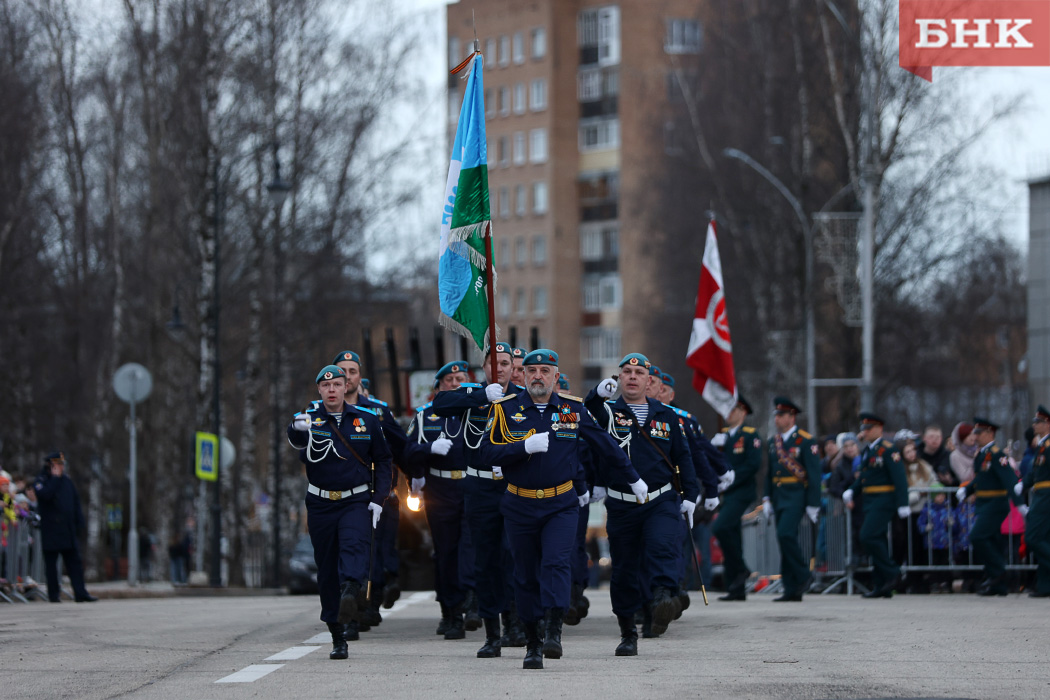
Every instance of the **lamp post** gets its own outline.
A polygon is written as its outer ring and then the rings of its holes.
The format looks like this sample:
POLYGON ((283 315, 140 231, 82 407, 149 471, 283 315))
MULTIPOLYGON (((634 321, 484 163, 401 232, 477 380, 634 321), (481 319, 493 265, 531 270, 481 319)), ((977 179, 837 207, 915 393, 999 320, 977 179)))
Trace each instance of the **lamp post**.
POLYGON ((274 209, 273 253, 274 257, 274 289, 272 313, 273 353, 272 405, 273 427, 272 462, 273 473, 272 526, 273 539, 272 546, 272 582, 274 587, 280 587, 281 555, 281 448, 282 407, 279 400, 283 365, 281 345, 279 338, 279 327, 282 316, 278 311, 282 302, 283 260, 280 231, 280 213, 292 186, 280 177, 279 144, 275 140, 273 146, 274 178, 267 186, 267 191, 274 209))
MULTIPOLYGON (((220 270, 224 199, 219 178, 220 169, 217 157, 214 168, 214 264, 212 324, 213 358, 213 432, 218 439, 221 434, 221 370, 220 347, 220 314, 221 306, 220 285, 221 279, 220 270)), ((221 587, 221 474, 211 485, 211 504, 210 508, 211 528, 209 585, 213 587, 221 587)))

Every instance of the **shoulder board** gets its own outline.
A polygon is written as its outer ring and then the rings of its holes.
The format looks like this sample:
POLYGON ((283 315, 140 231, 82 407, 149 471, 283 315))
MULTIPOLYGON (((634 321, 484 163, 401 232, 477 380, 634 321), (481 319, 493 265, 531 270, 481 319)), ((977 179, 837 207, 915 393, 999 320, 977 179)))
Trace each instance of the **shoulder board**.
POLYGON ((719 432, 723 434, 728 434, 729 430, 729 428, 727 427, 722 427, 719 432))
POLYGON ((318 406, 314 405, 310 405, 301 412, 304 413, 316 413, 318 410, 318 406))
POLYGON ((693 419, 692 414, 685 410, 678 407, 672 406, 668 404, 663 404, 670 408, 678 415, 684 418, 688 418, 693 419))
POLYGON ((469 389, 482 388, 482 384, 476 383, 465 382, 460 384, 460 388, 465 388, 469 389))
POLYGON ((352 405, 353 409, 373 415, 374 416, 379 415, 376 409, 354 404, 356 405, 352 405))
POLYGON ((583 399, 577 396, 572 395, 564 393, 560 393, 557 395, 561 398, 570 400, 582 403, 583 399))
POLYGON ((753 434, 757 432, 757 430, 755 427, 747 426, 743 426, 742 428, 743 432, 750 434, 753 434))
POLYGON ((388 403, 379 399, 373 397, 369 397, 369 401, 380 405, 384 407, 389 407, 388 403))
POLYGON ((497 404, 513 399, 518 395, 515 393, 513 394, 509 394, 502 397, 493 402, 492 401, 493 405, 497 404))
POLYGON ((431 401, 417 408, 416 413, 424 411, 429 408, 433 405, 433 402, 431 401))
POLYGON ((894 443, 888 440, 884 439, 883 438, 882 443, 883 447, 890 448, 894 447, 894 443))
POLYGON ((801 429, 798 429, 797 432, 800 436, 806 439, 812 440, 813 438, 811 434, 801 429))
POLYGON ((998 453, 1001 451, 999 447, 995 445, 993 445, 991 451, 993 453, 998 453))

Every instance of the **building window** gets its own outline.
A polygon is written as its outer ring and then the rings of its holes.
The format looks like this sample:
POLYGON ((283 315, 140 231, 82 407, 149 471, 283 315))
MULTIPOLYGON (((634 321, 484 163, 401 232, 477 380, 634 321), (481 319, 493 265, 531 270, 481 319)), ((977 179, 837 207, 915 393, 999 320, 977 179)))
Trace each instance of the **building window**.
POLYGON ((501 239, 499 247, 499 255, 496 262, 499 264, 510 264, 511 260, 510 255, 510 245, 508 239, 501 239))
POLYGON ((527 202, 526 187, 523 185, 517 185, 515 188, 515 214, 520 217, 525 215, 527 211, 527 202))
POLYGON ((513 35, 513 62, 516 64, 520 64, 524 63, 525 59, 524 36, 522 32, 518 32, 513 35))
POLYGON ((618 236, 618 226, 606 224, 584 224, 580 230, 580 240, 581 248, 580 253, 581 261, 597 261, 605 259, 614 259, 619 255, 618 236))
POLYGON ((510 113, 510 90, 508 86, 499 87, 498 100, 498 107, 500 116, 508 116, 510 113))
POLYGON ((497 157, 497 161, 500 167, 507 167, 510 155, 509 154, 508 137, 504 136, 498 138, 497 157))
POLYGON ((486 117, 491 118, 496 115, 496 106, 494 100, 493 89, 485 89, 483 100, 484 98, 486 117))
POLYGON ((526 147, 525 132, 519 131, 514 133, 513 140, 513 163, 516 165, 523 165, 526 161, 526 147))
POLYGON ((622 283, 618 274, 607 274, 605 275, 588 275, 584 277, 582 293, 584 310, 589 312, 600 311, 617 310, 622 307, 622 283))
POLYGON ((511 42, 509 37, 504 35, 499 38, 499 54, 498 63, 500 67, 505 67, 509 64, 510 58, 511 42))
POLYGON ((539 59, 544 57, 546 52, 546 35, 545 28, 539 27, 531 30, 532 56, 535 59, 539 59))
POLYGON ((485 40, 485 50, 484 54, 486 67, 492 67, 488 64, 495 64, 497 56, 496 40, 492 38, 485 40))
POLYGON ((510 213, 509 198, 509 192, 507 187, 501 187, 498 192, 498 210, 500 218, 509 218, 510 213))
POLYGON ((533 246, 532 254, 533 264, 539 266, 546 264, 547 258, 547 249, 545 236, 536 236, 533 240, 533 246))
POLYGON ((602 95, 601 86, 601 71, 596 69, 588 69, 586 70, 581 70, 578 75, 578 99, 582 102, 596 101, 601 99, 602 95))
POLYGON ((614 149, 619 147, 619 125, 618 118, 599 118, 595 119, 581 120, 579 128, 579 148, 581 152, 614 149))
POLYGON ((699 21, 688 19, 668 19, 666 23, 667 31, 665 38, 665 52, 671 54, 695 54, 701 51, 701 27, 699 21))
POLYGON ((547 312, 547 291, 545 287, 536 286, 533 291, 533 313, 537 316, 544 316, 547 312))
POLYGON ((536 214, 545 214, 548 210, 548 192, 547 183, 543 181, 533 182, 533 212, 536 214))
POLYGON ((527 312, 527 301, 526 290, 523 288, 517 288, 515 296, 515 313, 519 316, 524 316, 527 312))
POLYGON ((581 63, 597 63, 601 65, 614 65, 620 62, 620 15, 618 6, 607 6, 581 12, 578 17, 578 43, 581 50, 581 63), (585 55, 589 60, 582 60, 585 55))
POLYGON ((461 105, 461 99, 458 91, 450 91, 448 104, 449 110, 448 117, 450 124, 454 124, 458 122, 461 105))
POLYGON ((582 328, 581 335, 581 353, 584 365, 597 365, 616 362, 621 358, 621 331, 617 328, 595 327, 582 328))
POLYGON ((528 257, 527 242, 525 238, 519 237, 516 242, 515 247, 515 263, 517 267, 525 267, 528 257))
POLYGON ((547 159, 547 134, 545 128, 538 128, 530 131, 530 163, 545 163, 547 159))
POLYGON ((532 80, 531 84, 530 107, 532 111, 539 111, 545 109, 547 105, 547 96, 546 81, 543 77, 532 80))
POLYGON ((506 289, 500 291, 498 303, 499 312, 500 316, 504 318, 510 315, 510 296, 506 289))
POLYGON ((458 37, 450 37, 448 41, 448 61, 450 69, 456 67, 461 60, 460 56, 461 46, 458 37))
POLYGON ((525 83, 520 82, 515 84, 514 89, 514 104, 513 106, 515 114, 523 114, 526 110, 526 90, 525 83))

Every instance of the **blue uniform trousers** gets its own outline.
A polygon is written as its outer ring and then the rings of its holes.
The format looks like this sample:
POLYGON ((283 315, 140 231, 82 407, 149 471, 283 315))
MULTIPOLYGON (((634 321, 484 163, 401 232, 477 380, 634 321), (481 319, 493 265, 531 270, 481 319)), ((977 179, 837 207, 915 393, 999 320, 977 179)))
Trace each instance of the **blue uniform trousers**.
POLYGON ((78 545, 74 540, 72 547, 60 550, 44 550, 45 570, 49 600, 54 601, 60 600, 61 586, 58 576, 57 561, 60 554, 62 556, 65 573, 69 576, 74 592, 75 599, 80 600, 89 596, 85 586, 83 568, 78 545))
POLYGON ((399 525, 399 500, 395 495, 384 501, 382 515, 375 534, 375 549, 374 562, 372 570, 374 585, 382 586, 396 580, 399 569, 399 554, 397 548, 397 537, 399 525))
POLYGON ((983 499, 978 497, 976 507, 976 519, 969 535, 977 560, 984 564, 985 577, 990 579, 999 577, 1005 573, 1005 563, 1003 537, 1001 533, 1002 522, 1009 514, 1009 501, 1005 498, 983 499))
POLYGON ((501 499, 506 490, 506 481, 468 476, 464 494, 468 523, 474 542, 474 582, 479 604, 479 615, 483 618, 494 618, 507 609, 507 574, 504 517, 500 510, 501 499))
POLYGON ((588 570, 588 555, 586 549, 586 539, 589 517, 589 507, 579 508, 579 514, 575 541, 571 564, 571 582, 581 588, 586 588, 589 579, 588 570))
POLYGON ((475 562, 476 557, 473 534, 466 508, 466 495, 464 490, 464 502, 463 515, 461 521, 461 533, 459 545, 459 576, 460 584, 464 591, 476 589, 475 562))
POLYGON ((871 559, 873 568, 872 580, 876 589, 888 584, 899 576, 900 569, 888 553, 887 528, 896 517, 896 501, 893 494, 865 494, 865 515, 860 531, 860 542, 865 552, 871 559))
POLYGON ((465 525, 464 505, 461 481, 429 475, 426 482, 423 500, 428 524, 433 538, 435 566, 435 588, 437 601, 452 608, 460 605, 465 595, 460 576, 460 545, 465 525))
POLYGON ((645 505, 612 500, 606 500, 608 513, 607 531, 613 568, 610 589, 613 611, 618 616, 634 615, 648 596, 647 588, 665 588, 672 593, 677 591, 682 558, 682 528, 677 497, 663 496, 645 505), (640 580, 640 572, 644 572, 647 580, 640 580))
POLYGON ((519 616, 524 622, 538 622, 548 608, 568 608, 571 594, 571 560, 578 520, 578 498, 573 490, 561 495, 539 499, 525 498, 508 492, 502 497, 501 508, 514 562, 515 597, 519 616))
POLYGON ((368 495, 364 494, 357 500, 330 501, 308 493, 306 500, 309 533, 314 550, 314 556, 317 567, 317 581, 322 608, 320 619, 325 622, 337 622, 341 584, 349 578, 363 584, 367 577, 368 561, 371 533, 371 514, 367 507, 369 502, 368 495))

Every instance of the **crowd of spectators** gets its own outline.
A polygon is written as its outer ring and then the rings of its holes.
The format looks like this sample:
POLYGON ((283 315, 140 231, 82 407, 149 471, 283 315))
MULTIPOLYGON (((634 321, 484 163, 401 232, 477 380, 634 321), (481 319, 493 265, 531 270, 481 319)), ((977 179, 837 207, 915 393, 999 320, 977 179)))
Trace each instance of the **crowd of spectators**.
POLYGON ((38 584, 31 576, 12 571, 13 564, 8 555, 18 528, 35 527, 39 522, 36 494, 30 479, 22 475, 13 475, 0 468, 0 593, 12 590, 25 594, 37 588, 38 584))

